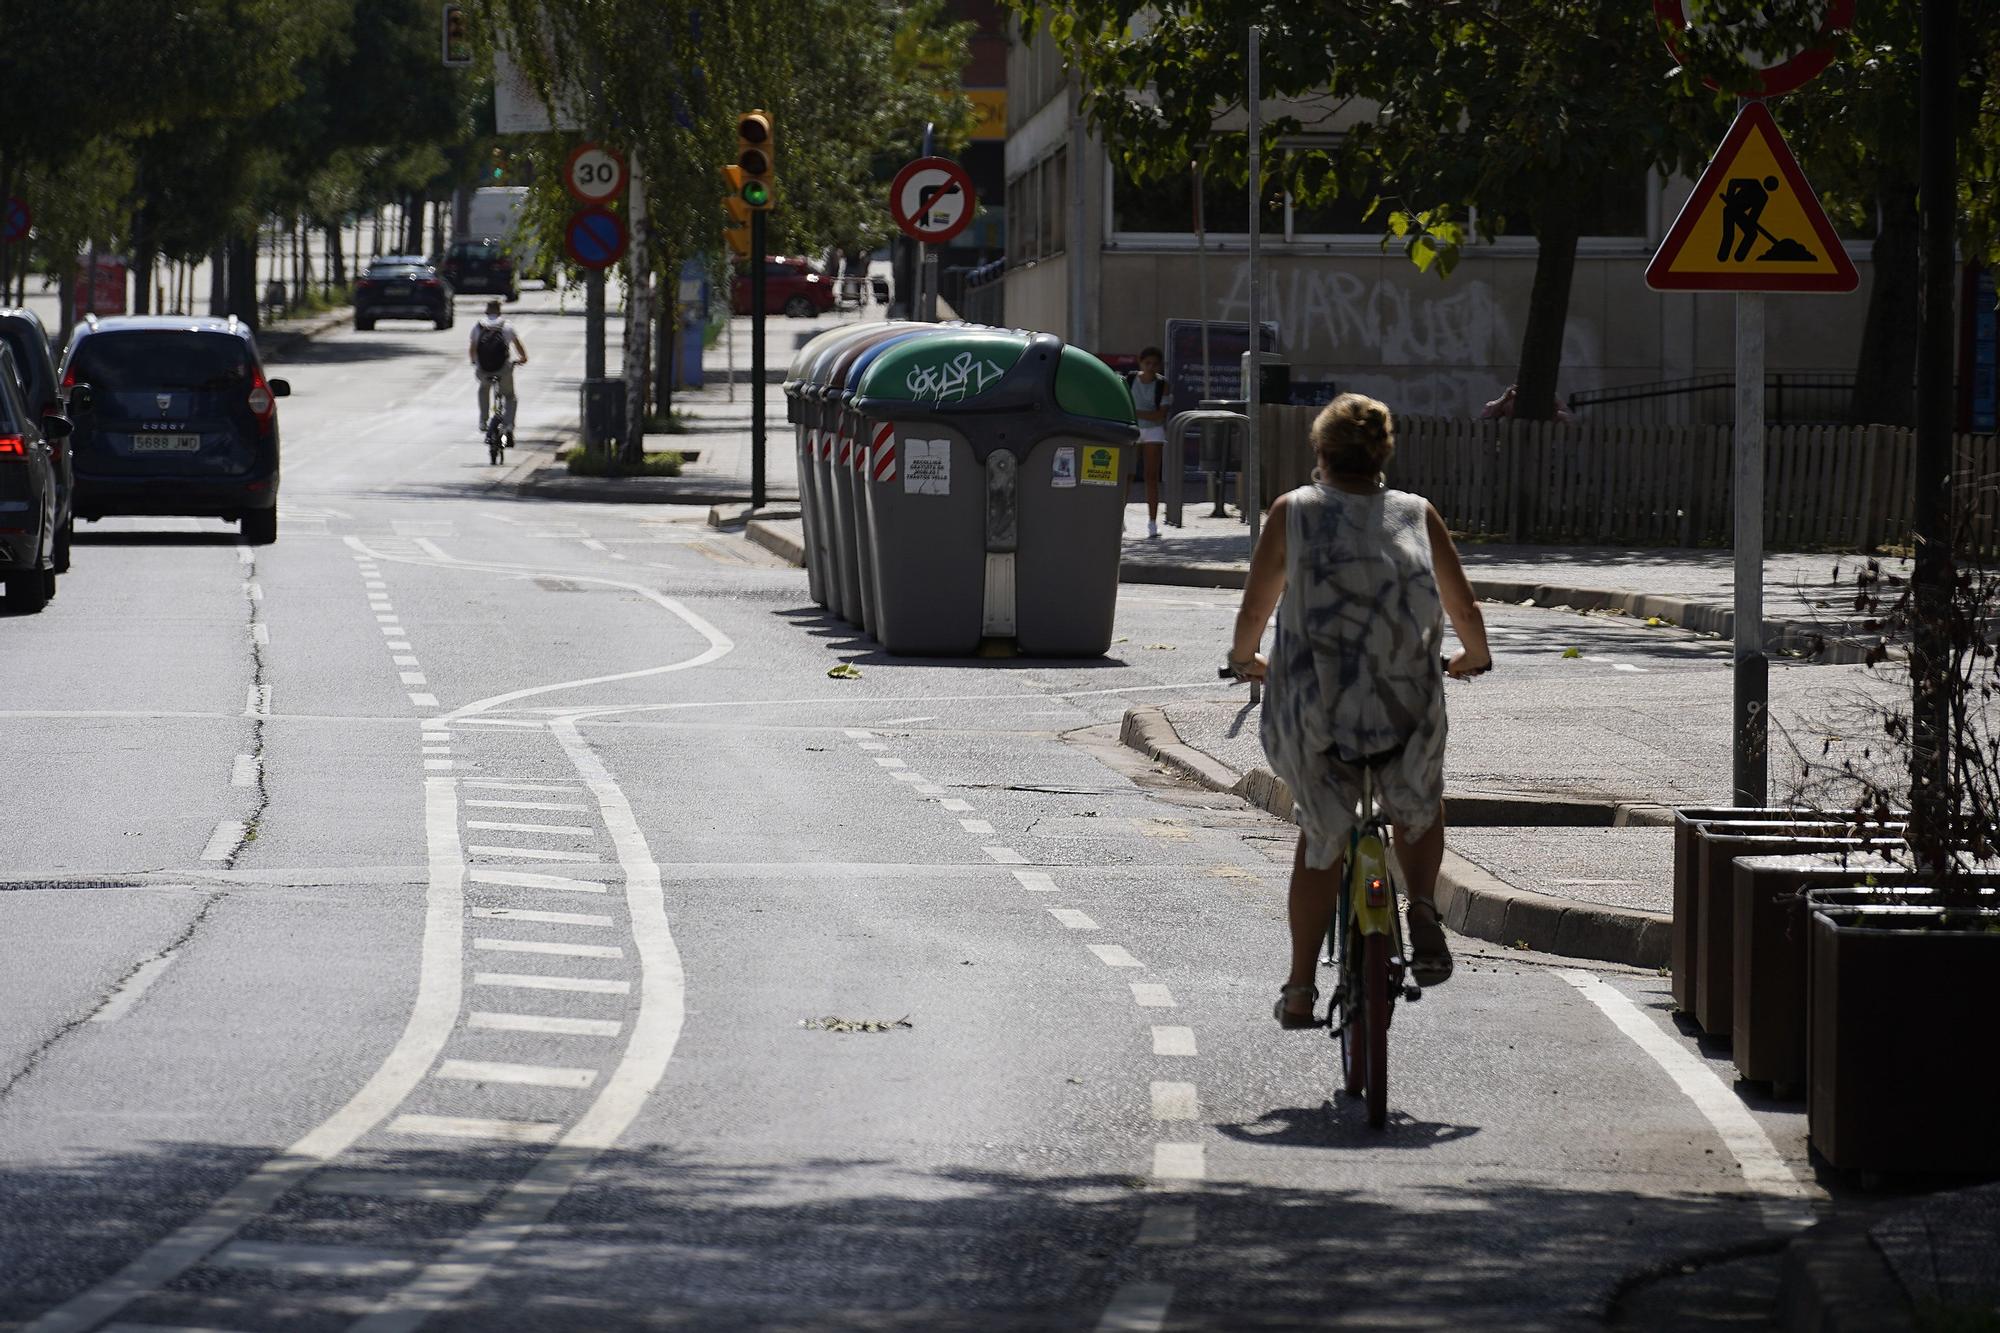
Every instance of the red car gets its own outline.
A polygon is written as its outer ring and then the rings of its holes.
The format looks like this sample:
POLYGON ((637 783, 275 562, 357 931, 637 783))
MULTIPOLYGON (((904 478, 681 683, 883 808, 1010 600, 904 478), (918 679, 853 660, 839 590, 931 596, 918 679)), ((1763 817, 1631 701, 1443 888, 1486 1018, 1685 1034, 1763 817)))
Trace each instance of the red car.
MULTIPOLYGON (((798 318, 808 318, 830 311, 836 303, 835 284, 809 259, 790 257, 775 257, 766 260, 765 293, 765 314, 779 313, 798 318)), ((739 271, 734 278, 732 299, 733 313, 744 316, 751 313, 751 281, 747 272, 739 271)))

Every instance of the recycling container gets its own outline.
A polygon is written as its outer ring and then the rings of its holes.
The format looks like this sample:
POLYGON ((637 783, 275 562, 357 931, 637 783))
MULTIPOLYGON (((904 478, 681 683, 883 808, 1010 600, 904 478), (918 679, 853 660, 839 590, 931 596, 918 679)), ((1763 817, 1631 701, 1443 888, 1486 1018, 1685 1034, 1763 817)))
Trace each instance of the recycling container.
POLYGON ((857 418, 875 428, 889 426, 884 446, 873 451, 863 499, 875 587, 876 636, 889 651, 901 654, 968 654, 989 638, 1013 639, 1023 653, 1050 656, 1095 656, 1107 651, 1113 632, 1124 508, 1123 477, 1138 435, 1131 403, 1120 378, 1098 359, 1050 334, 955 328, 884 348, 865 370, 852 403, 857 418))
POLYGON ((878 324, 844 326, 827 339, 801 372, 797 396, 805 432, 805 451, 800 478, 802 509, 809 505, 812 516, 808 561, 819 568, 825 608, 837 615, 845 614, 842 571, 838 561, 838 543, 834 532, 830 480, 831 459, 837 444, 822 390, 840 349, 851 340, 876 336, 883 326, 878 324))
POLYGON ((821 435, 820 456, 815 467, 820 492, 832 581, 829 585, 829 607, 850 623, 865 628, 859 564, 859 536, 849 480, 858 443, 852 419, 846 414, 848 374, 856 360, 877 343, 930 333, 933 326, 902 322, 872 325, 830 347, 815 374, 815 384, 807 391, 817 404, 821 435))
POLYGON ((595 378, 582 381, 580 392, 580 413, 582 441, 586 448, 593 450, 616 449, 626 436, 626 398, 624 381, 619 378, 595 378))
POLYGON ((858 586, 847 591, 859 595, 860 625, 872 635, 879 624, 878 592, 875 579, 872 537, 867 528, 865 490, 874 456, 892 446, 889 424, 869 421, 854 410, 853 400, 871 364, 890 349, 914 339, 938 336, 937 325, 921 324, 861 347, 847 370, 839 399, 843 439, 849 442, 848 465, 836 472, 834 495, 837 527, 843 538, 843 555, 858 578, 858 586))
POLYGON ((800 392, 805 374, 828 344, 851 333, 851 326, 843 326, 817 335, 801 346, 793 358, 782 386, 786 401, 787 422, 794 426, 796 473, 800 490, 800 507, 810 594, 816 605, 827 606, 823 567, 818 555, 816 540, 817 517, 813 492, 817 483, 810 464, 810 448, 816 445, 816 435, 809 441, 810 428, 800 392))

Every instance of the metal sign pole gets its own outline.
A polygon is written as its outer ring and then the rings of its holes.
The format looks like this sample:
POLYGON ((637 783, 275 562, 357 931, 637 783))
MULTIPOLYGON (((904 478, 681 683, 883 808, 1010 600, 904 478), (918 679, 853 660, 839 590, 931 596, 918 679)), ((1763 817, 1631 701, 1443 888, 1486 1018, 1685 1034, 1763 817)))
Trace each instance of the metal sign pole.
POLYGON ((921 317, 925 322, 938 323, 939 288, 940 284, 939 261, 933 246, 926 244, 920 247, 922 273, 923 309, 921 317))
POLYGON ((752 309, 751 381, 752 423, 752 458, 751 501, 753 509, 762 509, 766 502, 766 467, 765 395, 766 211, 757 208, 751 212, 750 292, 752 309))
POLYGON ((1768 660, 1764 651, 1762 588, 1765 450, 1764 384, 1765 362, 1765 296, 1761 293, 1739 293, 1736 297, 1736 414, 1733 492, 1735 576, 1733 631, 1734 664, 1733 747, 1733 800, 1737 806, 1760 807, 1768 804, 1768 660))
POLYGON ((1249 357, 1246 364, 1247 442, 1243 471, 1245 495, 1239 497, 1239 504, 1248 521, 1250 542, 1253 553, 1260 534, 1261 512, 1260 444, 1260 391, 1261 371, 1259 241, 1261 218, 1261 128, 1260 27, 1251 25, 1248 36, 1248 122, 1249 222, 1247 263, 1249 284, 1248 303, 1248 335, 1249 357))

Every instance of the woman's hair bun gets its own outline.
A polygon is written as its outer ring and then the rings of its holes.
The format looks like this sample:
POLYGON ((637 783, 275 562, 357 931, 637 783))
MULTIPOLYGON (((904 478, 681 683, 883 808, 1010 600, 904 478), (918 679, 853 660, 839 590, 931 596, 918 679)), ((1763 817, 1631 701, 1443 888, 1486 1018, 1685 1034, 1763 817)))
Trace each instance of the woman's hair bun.
POLYGON ((1381 472, 1394 452, 1393 417, 1384 403, 1360 394, 1348 393, 1337 396, 1316 418, 1309 434, 1322 472, 1333 475, 1368 476, 1381 472))

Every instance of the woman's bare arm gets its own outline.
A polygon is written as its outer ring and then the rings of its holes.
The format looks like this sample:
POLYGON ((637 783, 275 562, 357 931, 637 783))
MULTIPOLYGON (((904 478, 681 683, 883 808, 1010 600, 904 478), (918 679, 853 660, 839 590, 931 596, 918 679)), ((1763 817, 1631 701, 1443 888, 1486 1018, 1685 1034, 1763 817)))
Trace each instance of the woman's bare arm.
POLYGON ((1426 521, 1431 544, 1435 576, 1443 605, 1462 647, 1449 666, 1450 675, 1461 677, 1489 669, 1492 664, 1482 612, 1464 571, 1448 529, 1433 505, 1426 503, 1426 521))
POLYGON ((1286 575, 1286 537, 1289 497, 1281 496, 1272 504, 1253 554, 1236 623, 1230 656, 1232 664, 1243 668, 1245 674, 1257 680, 1264 676, 1265 660, 1256 650, 1283 591, 1286 575))

